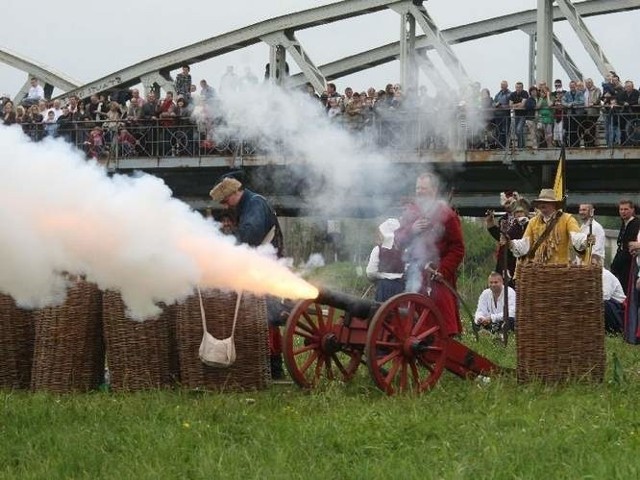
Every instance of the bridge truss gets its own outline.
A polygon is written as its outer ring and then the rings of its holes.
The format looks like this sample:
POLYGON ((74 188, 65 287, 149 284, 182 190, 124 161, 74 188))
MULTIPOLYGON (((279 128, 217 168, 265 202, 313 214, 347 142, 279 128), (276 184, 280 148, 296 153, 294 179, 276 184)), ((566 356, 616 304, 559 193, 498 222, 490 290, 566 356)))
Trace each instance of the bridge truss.
MULTIPOLYGON (((405 89, 416 86, 418 64, 418 58, 425 58, 430 51, 436 52, 454 78, 468 85, 468 76, 462 63, 451 48, 453 44, 471 41, 516 30, 522 31, 530 36, 530 81, 536 78, 550 82, 552 76, 551 63, 553 54, 571 78, 582 78, 582 74, 553 31, 553 22, 567 20, 602 75, 614 68, 583 20, 587 17, 640 9, 640 0, 589 0, 573 3, 569 0, 538 0, 537 9, 501 16, 443 30, 439 29, 421 0, 348 0, 278 17, 207 39, 140 62, 83 85, 49 68, 5 49, 0 49, 0 61, 39 78, 63 91, 62 98, 74 95, 87 99, 91 94, 142 84, 147 88, 155 84, 168 90, 173 84, 172 72, 185 63, 196 64, 259 43, 266 43, 271 49, 269 74, 274 82, 281 82, 285 77, 285 59, 287 55, 297 64, 301 73, 293 77, 294 85, 310 81, 318 91, 324 90, 328 81, 396 60, 400 61, 400 79, 405 89), (379 47, 323 65, 316 65, 296 35, 298 31, 391 9, 399 15, 400 41, 379 47), (417 26, 423 33, 417 33, 417 26)), ((440 72, 429 68, 426 73, 439 79, 440 72)), ((27 91, 28 81, 17 96, 27 91)))

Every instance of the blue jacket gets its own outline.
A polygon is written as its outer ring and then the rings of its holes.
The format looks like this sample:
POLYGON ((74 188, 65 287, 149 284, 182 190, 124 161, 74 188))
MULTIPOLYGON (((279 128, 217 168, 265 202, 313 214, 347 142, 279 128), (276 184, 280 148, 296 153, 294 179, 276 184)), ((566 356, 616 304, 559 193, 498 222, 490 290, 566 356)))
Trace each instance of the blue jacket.
POLYGON ((241 242, 255 247, 261 245, 264 239, 270 231, 272 227, 276 228, 274 238, 271 243, 277 251, 279 257, 283 256, 283 242, 281 229, 276 215, 274 211, 267 202, 265 198, 248 189, 244 189, 243 194, 237 207, 239 224, 236 234, 237 239, 241 242))

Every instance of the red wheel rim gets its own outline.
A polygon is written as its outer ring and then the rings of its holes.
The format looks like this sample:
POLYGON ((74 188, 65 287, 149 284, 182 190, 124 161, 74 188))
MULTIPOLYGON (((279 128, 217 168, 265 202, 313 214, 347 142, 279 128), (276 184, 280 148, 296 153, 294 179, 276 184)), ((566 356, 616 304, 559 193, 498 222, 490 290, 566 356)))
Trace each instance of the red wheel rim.
POLYGON ((304 388, 311 388, 317 385, 322 378, 347 382, 352 379, 362 359, 362 350, 338 343, 335 333, 337 326, 341 321, 340 312, 333 307, 324 307, 310 299, 298 303, 289 316, 285 330, 283 341, 283 353, 285 365, 294 382, 304 388))
POLYGON ((397 295, 383 304, 374 316, 370 324, 367 337, 366 350, 367 363, 371 376, 378 387, 389 395, 411 391, 419 393, 428 390, 436 383, 443 371, 447 354, 448 338, 444 332, 444 323, 441 313, 430 299, 418 294, 409 293, 397 295))

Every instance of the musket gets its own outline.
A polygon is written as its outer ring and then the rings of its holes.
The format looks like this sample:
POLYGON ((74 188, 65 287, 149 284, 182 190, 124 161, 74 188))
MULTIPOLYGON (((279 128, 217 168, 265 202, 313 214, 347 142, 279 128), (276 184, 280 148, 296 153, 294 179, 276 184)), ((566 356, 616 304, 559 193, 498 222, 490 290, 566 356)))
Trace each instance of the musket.
POLYGON ((587 247, 585 255, 585 265, 591 265, 592 255, 593 243, 592 236, 593 224, 595 209, 591 207, 589 214, 589 236, 587 242, 587 247))
POLYGON ((504 346, 506 347, 508 343, 509 327, 509 303, 508 299, 509 293, 508 293, 510 277, 508 266, 508 255, 509 247, 508 243, 511 239, 507 232, 505 227, 503 226, 500 233, 507 239, 503 249, 503 269, 502 273, 503 283, 503 322, 501 327, 502 341, 504 346))
POLYGON ((438 271, 428 263, 424 268, 431 276, 433 280, 442 283, 455 297, 465 312, 471 319, 472 325, 472 329, 475 336, 476 340, 479 340, 479 336, 478 331, 480 327, 476 328, 475 322, 473 321, 474 315, 473 313, 464 300, 454 287, 445 279, 440 275, 438 271))

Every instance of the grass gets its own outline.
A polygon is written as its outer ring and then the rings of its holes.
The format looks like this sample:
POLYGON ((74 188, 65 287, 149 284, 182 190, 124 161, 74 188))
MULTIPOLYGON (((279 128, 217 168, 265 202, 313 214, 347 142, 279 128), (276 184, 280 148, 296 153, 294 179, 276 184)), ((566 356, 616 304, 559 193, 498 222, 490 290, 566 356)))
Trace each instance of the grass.
MULTIPOLYGON (((607 338, 607 370, 605 382, 597 385, 573 384, 550 387, 538 384, 518 384, 513 376, 494 377, 489 383, 461 380, 446 372, 432 391, 418 396, 386 396, 374 386, 365 367, 360 369, 352 383, 326 382, 313 391, 303 391, 292 385, 275 385, 266 391, 222 394, 164 390, 130 394, 96 393, 56 396, 43 393, 0 391, 0 480, 9 479, 369 479, 628 479, 640 476, 640 413, 640 359, 637 348, 614 338, 607 338)), ((476 252, 465 260, 458 288, 472 307, 494 261, 491 241, 481 248, 475 242, 476 252)), ((337 263, 312 272, 309 278, 315 283, 360 296, 368 284, 351 263, 337 263)), ((478 342, 468 333, 461 341, 501 366, 516 367, 516 349, 513 340, 505 349, 483 335, 478 342)))
MULTIPOLYGON (((637 452, 640 447, 640 417, 636 411, 640 390, 640 362, 635 348, 616 338, 607 338, 609 365, 605 384, 548 387, 535 384, 520 385, 510 376, 495 378, 488 384, 461 380, 447 372, 432 391, 419 396, 387 397, 374 387, 363 367, 351 384, 327 383, 308 393, 293 386, 276 385, 266 391, 221 394, 180 391, 159 391, 131 394, 97 393, 57 396, 40 393, 0 392, 0 479, 99 478, 138 479, 178 478, 207 479, 290 478, 294 479, 499 478, 637 478, 640 471, 637 452), (623 368, 623 380, 614 380, 612 363, 614 354, 623 368)), ((515 345, 498 347, 486 336, 477 343, 468 335, 463 342, 501 365, 515 367, 515 345)))

